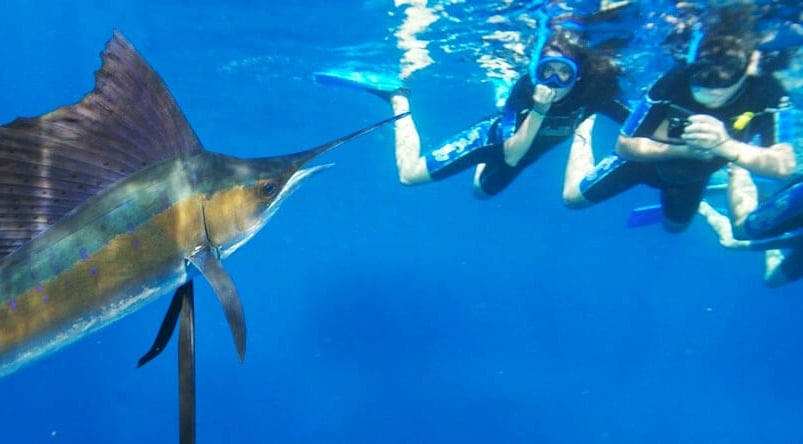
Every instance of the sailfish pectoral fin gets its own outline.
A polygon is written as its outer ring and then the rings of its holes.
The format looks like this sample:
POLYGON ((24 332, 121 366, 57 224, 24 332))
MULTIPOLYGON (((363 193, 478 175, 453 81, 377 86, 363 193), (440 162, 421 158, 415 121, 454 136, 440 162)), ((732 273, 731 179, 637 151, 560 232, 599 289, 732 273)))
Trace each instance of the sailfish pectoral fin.
POLYGON ((233 337, 240 361, 244 359, 246 339, 246 330, 244 313, 237 290, 232 279, 223 267, 219 259, 208 249, 202 249, 192 255, 188 259, 203 275, 211 285, 222 306, 233 337))
POLYGON ((149 351, 139 359, 137 367, 141 367, 152 360, 162 352, 167 345, 174 331, 182 309, 182 302, 186 295, 193 296, 193 282, 190 280, 177 289, 173 296, 169 307, 163 319, 162 323, 155 339, 149 351))
POLYGON ((194 444, 196 432, 196 403, 195 362, 195 331, 194 308, 194 294, 192 290, 192 280, 180 288, 189 287, 189 291, 182 292, 181 303, 181 321, 179 333, 178 359, 179 373, 179 444, 194 444))

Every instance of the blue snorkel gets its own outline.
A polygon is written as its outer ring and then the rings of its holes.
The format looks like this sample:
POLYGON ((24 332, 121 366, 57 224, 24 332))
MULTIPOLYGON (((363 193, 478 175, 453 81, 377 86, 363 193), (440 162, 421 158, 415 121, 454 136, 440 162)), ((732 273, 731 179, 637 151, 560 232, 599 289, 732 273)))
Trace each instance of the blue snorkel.
MULTIPOLYGON (((558 26, 562 29, 571 30, 581 34, 585 29, 584 24, 571 11, 560 4, 554 4, 550 5, 544 4, 536 11, 537 32, 537 39, 532 50, 529 65, 529 74, 533 87, 538 83, 538 65, 542 61, 541 56, 546 46, 548 40, 554 31, 552 30, 554 26, 558 26), (547 11, 550 7, 553 11, 547 11), (561 9, 556 12, 555 9, 561 9)), ((566 57, 573 66, 575 77, 578 73, 577 62, 566 57)))
POLYGON ((540 56, 545 46, 550 33, 549 26, 549 18, 543 9, 538 9, 536 18, 538 23, 537 34, 537 40, 531 52, 531 56, 529 66, 529 73, 531 81, 534 87, 537 83, 536 78, 536 72, 540 56))
POLYGON ((700 45, 703 38, 704 34, 701 29, 701 26, 698 22, 694 27, 692 35, 689 44, 685 60, 687 65, 690 65, 695 62, 700 45))

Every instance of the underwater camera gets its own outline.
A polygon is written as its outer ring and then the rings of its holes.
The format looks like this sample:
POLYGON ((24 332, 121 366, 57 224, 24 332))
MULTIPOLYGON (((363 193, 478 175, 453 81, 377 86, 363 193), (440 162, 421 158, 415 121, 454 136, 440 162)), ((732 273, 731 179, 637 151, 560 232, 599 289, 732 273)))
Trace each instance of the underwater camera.
POLYGON ((689 119, 678 117, 673 117, 668 120, 667 135, 669 138, 676 139, 680 139, 685 129, 690 123, 689 119))

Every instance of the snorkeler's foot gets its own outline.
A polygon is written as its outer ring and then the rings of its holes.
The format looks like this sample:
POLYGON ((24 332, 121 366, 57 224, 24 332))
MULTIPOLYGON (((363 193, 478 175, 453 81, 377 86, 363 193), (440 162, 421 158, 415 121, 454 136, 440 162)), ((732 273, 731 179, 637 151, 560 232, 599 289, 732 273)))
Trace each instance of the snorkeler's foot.
POLYGON ((389 102, 393 96, 403 95, 407 96, 409 91, 397 77, 377 72, 345 70, 341 69, 330 70, 317 72, 313 74, 314 79, 317 83, 322 85, 343 87, 362 90, 377 96, 384 100, 389 102))
POLYGON ((772 249, 770 250, 766 250, 765 255, 765 271, 764 280, 767 285, 771 287, 777 287, 789 281, 785 275, 781 266, 785 259, 785 255, 783 251, 779 249, 772 249))
POLYGON ((488 198, 491 196, 487 193, 486 193, 482 186, 482 177, 486 164, 481 163, 476 165, 473 181, 473 185, 474 197, 478 199, 483 200, 488 198))

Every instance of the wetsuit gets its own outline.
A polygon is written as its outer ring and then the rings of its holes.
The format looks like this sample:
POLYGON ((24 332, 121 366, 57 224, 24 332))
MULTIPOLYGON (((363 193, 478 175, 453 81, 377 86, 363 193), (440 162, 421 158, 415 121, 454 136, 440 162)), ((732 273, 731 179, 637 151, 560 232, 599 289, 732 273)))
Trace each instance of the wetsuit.
POLYGON ((780 190, 750 213, 744 221, 744 231, 748 239, 753 241, 757 244, 771 243, 774 248, 779 247, 787 249, 780 267, 784 276, 790 281, 800 279, 803 275, 803 173, 798 173, 780 190))
MULTIPOLYGON (((705 114, 713 116, 724 123, 731 137, 740 141, 766 147, 781 141, 791 141, 788 135, 790 131, 788 119, 779 119, 780 111, 790 109, 786 91, 772 75, 748 76, 740 90, 728 104, 716 109, 709 109, 695 101, 692 95, 685 66, 681 65, 661 77, 652 87, 643 101, 628 118, 621 131, 623 135, 633 137, 646 137, 662 142, 680 145, 684 143, 680 138, 687 116, 695 114, 705 114), (665 121, 667 128, 663 137, 657 137, 656 132, 665 121)), ((696 212, 711 174, 729 162, 724 158, 716 156, 709 160, 677 159, 654 161, 627 161, 616 155, 612 155, 600 162, 595 168, 580 184, 580 189, 585 199, 591 202, 600 202, 624 191, 636 184, 646 184, 659 189, 665 219, 679 226, 687 226, 696 212)))
POLYGON ((529 75, 524 75, 516 83, 512 89, 501 115, 491 117, 480 122, 465 130, 436 149, 424 155, 430 177, 434 180, 441 180, 483 162, 486 165, 479 179, 482 191, 487 195, 494 195, 505 189, 521 171, 550 149, 572 137, 575 129, 587 118, 596 113, 605 114, 620 123, 624 121, 628 113, 625 107, 611 99, 608 103, 594 104, 583 103, 583 88, 582 79, 577 82, 567 96, 550 107, 528 151, 515 167, 505 163, 503 145, 504 141, 513 135, 527 116, 534 104, 533 99, 534 88, 529 75))

